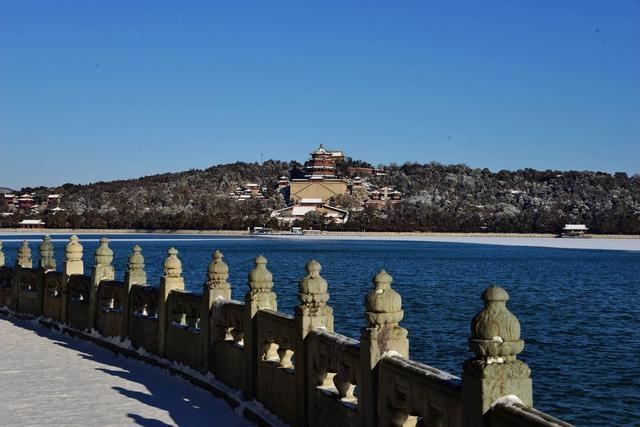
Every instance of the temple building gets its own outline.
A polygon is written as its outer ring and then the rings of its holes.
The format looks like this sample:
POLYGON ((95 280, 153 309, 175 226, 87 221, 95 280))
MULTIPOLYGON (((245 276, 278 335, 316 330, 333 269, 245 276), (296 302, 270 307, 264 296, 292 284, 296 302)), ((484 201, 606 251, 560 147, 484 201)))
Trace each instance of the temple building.
POLYGON ((17 200, 17 196, 14 194, 4 194, 3 196, 5 205, 9 208, 13 208, 16 204, 17 200))
POLYGON ((305 174, 305 179, 293 179, 290 184, 290 201, 294 203, 300 202, 303 199, 321 199, 323 203, 329 201, 332 197, 347 193, 347 183, 338 177, 336 171, 336 162, 345 158, 342 151, 327 150, 321 143, 321 146, 310 154, 311 158, 305 164, 304 172, 305 174))
POLYGON ((255 199, 260 200, 267 200, 266 194, 267 188, 261 186, 257 183, 247 183, 242 187, 236 187, 234 191, 228 194, 230 197, 239 201, 255 199))
POLYGON ((277 186, 278 184, 278 190, 281 190, 286 188, 289 187, 290 183, 288 178, 285 176, 281 176, 278 181, 277 186))
POLYGON ((44 228, 45 226, 45 222, 39 219, 25 219, 21 221, 20 220, 19 225, 21 229, 33 229, 44 228))
POLYGON ((59 207, 61 203, 62 194, 49 194, 47 197, 47 206, 51 209, 55 207, 59 207))
POLYGON ((400 203, 402 199, 402 193, 396 190, 391 187, 384 187, 379 190, 374 190, 370 192, 369 198, 365 203, 366 206, 370 206, 379 209, 381 209, 388 206, 392 206, 400 203))
POLYGON ((17 200, 18 208, 27 210, 32 208, 35 204, 34 199, 32 194, 22 194, 17 200))
POLYGON ((310 154, 311 158, 305 165, 306 178, 313 179, 336 179, 336 162, 345 158, 342 151, 336 151, 328 150, 321 144, 319 148, 310 154))
POLYGON ((334 222, 339 224, 347 222, 349 215, 348 211, 323 203, 322 199, 317 198, 315 199, 302 199, 298 204, 274 211, 271 214, 271 218, 275 218, 280 222, 284 224, 291 225, 297 220, 303 221, 306 214, 314 211, 323 216, 326 222, 334 222))
POLYGON ((584 224, 565 224, 562 230, 562 237, 579 237, 584 235, 588 231, 588 227, 584 224))

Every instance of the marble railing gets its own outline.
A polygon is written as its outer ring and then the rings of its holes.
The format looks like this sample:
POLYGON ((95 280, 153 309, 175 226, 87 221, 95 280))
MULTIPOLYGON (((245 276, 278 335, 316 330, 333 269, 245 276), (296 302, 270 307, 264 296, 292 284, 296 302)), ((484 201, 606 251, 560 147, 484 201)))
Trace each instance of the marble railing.
POLYGON ((464 362, 462 379, 408 358, 409 334, 400 324, 403 318, 402 299, 392 287, 392 277, 382 270, 374 277, 372 290, 365 298, 365 325, 359 340, 335 333, 327 283, 320 274, 321 265, 310 260, 298 289, 299 304, 293 316, 278 312, 272 277, 264 257, 258 256, 250 273, 244 302, 232 300, 228 269, 220 252, 215 252, 200 293, 186 292, 178 252, 171 247, 164 265, 164 274, 158 287, 147 285, 141 248, 134 246, 123 281, 114 281, 113 253, 104 238, 95 254, 95 263, 90 276, 85 275, 82 266, 82 245, 74 235, 65 249, 65 261, 61 272, 56 271, 52 245, 47 237, 40 246, 40 263, 35 269, 27 241, 19 248, 14 268, 5 266, 0 241, 0 305, 17 315, 41 316, 75 332, 88 333, 94 339, 118 337, 133 348, 185 365, 204 374, 210 372, 231 389, 239 389, 246 400, 256 400, 285 423, 298 426, 487 426, 496 427, 569 425, 533 408, 530 368, 517 357, 523 349, 518 319, 505 307, 509 296, 501 287, 491 286, 481 295, 486 305, 472 320, 469 346, 474 356, 464 362))

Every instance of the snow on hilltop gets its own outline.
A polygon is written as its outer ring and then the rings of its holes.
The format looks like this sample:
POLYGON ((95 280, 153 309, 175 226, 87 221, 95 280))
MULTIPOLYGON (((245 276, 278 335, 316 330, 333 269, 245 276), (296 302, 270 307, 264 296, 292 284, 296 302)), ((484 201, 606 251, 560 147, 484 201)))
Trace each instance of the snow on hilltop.
MULTIPOLYGON (((558 233, 566 223, 585 224, 592 233, 617 234, 640 234, 640 176, 584 171, 539 171, 531 169, 493 172, 488 169, 473 169, 463 165, 452 165, 407 163, 385 167, 385 176, 371 176, 363 178, 374 187, 391 187, 404 194, 401 203, 387 209, 354 210, 346 224, 324 226, 328 229, 362 231, 404 231, 517 232, 558 233)), ((51 227, 96 228, 205 229, 245 229, 249 226, 262 226, 269 221, 271 211, 285 206, 286 202, 277 188, 279 177, 296 178, 300 173, 300 163, 268 160, 261 165, 254 163, 236 163, 216 166, 206 169, 156 175, 136 179, 78 185, 69 184, 42 190, 62 194, 62 207, 67 210, 42 219, 51 227), (265 200, 239 201, 229 197, 229 193, 249 182, 256 183, 266 189, 265 200)), ((347 158, 337 169, 339 177, 349 181, 348 167, 367 163, 347 158)), ((0 219, 0 225, 10 226, 20 220, 19 215, 0 219)), ((337 207, 349 208, 346 203, 343 207, 337 199, 337 207)))

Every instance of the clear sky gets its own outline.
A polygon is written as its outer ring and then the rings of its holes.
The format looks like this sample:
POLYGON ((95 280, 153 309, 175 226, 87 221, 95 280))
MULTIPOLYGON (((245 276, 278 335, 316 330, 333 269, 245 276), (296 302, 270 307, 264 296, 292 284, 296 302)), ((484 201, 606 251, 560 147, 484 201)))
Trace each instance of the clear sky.
POLYGON ((375 164, 404 161, 458 163, 497 170, 523 167, 638 172, 640 168, 640 0, 528 1, 402 2, 166 1, 49 1, 7 0, 0 3, 0 186, 53 185, 66 182, 83 183, 205 167, 220 163, 266 159, 303 160, 319 142, 375 164))

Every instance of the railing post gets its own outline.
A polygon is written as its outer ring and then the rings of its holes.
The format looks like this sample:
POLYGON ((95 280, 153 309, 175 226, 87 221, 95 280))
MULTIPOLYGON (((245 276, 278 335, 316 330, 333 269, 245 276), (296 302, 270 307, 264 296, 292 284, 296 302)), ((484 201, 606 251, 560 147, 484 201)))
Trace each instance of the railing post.
POLYGON ((40 268, 46 272, 52 270, 56 270, 56 262, 54 252, 54 246, 49 235, 45 235, 42 240, 41 244, 39 245, 40 261, 40 268))
POLYGON ((166 345, 167 329, 169 326, 170 313, 168 313, 167 300, 172 289, 184 289, 185 285, 183 277, 181 276, 182 270, 182 264, 178 257, 178 251, 172 247, 167 252, 168 256, 164 263, 164 275, 161 279, 158 306, 159 327, 158 354, 163 358, 166 354, 166 345))
POLYGON ((361 379, 362 383, 359 387, 360 392, 358 397, 360 416, 360 425, 367 426, 375 426, 379 424, 378 409, 378 361, 386 355, 398 355, 408 359, 409 351, 408 331, 398 325, 404 316, 401 297, 391 286, 393 278, 383 270, 377 274, 373 280, 375 287, 365 298, 365 317, 369 325, 361 331, 361 379))
POLYGON ((88 325, 89 329, 94 328, 98 312, 98 303, 97 298, 99 283, 104 280, 113 280, 115 276, 115 269, 112 264, 113 258, 113 251, 108 247, 109 239, 103 236, 100 240, 100 244, 95 253, 95 262, 92 269, 90 295, 89 298, 89 314, 88 325))
POLYGON ((322 328, 334 332, 334 320, 332 308, 326 304, 329 299, 328 285, 325 279, 320 276, 321 266, 319 262, 311 260, 306 266, 307 275, 299 283, 299 291, 298 296, 300 303, 296 308, 295 313, 296 336, 295 353, 296 409, 295 425, 300 426, 316 425, 317 421, 314 412, 315 404, 312 404, 310 396, 316 384, 311 381, 309 374, 310 369, 306 338, 310 331, 316 328, 322 328))
POLYGON ((147 278, 145 270, 144 258, 141 252, 141 248, 139 245, 135 245, 128 259, 128 266, 124 276, 124 283, 122 305, 122 319, 121 340, 124 341, 128 335, 129 331, 129 316, 130 294, 131 289, 134 284, 146 284, 147 278))
POLYGON ((50 271, 56 271, 56 263, 54 251, 54 246, 49 235, 44 235, 39 246, 40 262, 40 268, 41 272, 38 285, 37 294, 39 311, 40 315, 44 313, 44 295, 46 291, 45 287, 46 281, 46 274, 50 271))
POLYGON ((15 263, 16 267, 27 268, 32 268, 33 265, 32 260, 32 252, 30 248, 27 240, 24 240, 19 248, 17 252, 17 257, 15 263))
POLYGON ((261 309, 268 309, 277 310, 277 299, 276 294, 272 291, 273 285, 273 278, 271 272, 266 268, 267 260, 264 256, 260 255, 254 260, 255 268, 248 274, 248 284, 250 289, 245 296, 244 321, 244 347, 246 360, 245 361, 245 382, 243 393, 246 399, 252 399, 255 395, 255 386, 257 366, 258 348, 255 314, 261 309))
POLYGON ((27 240, 24 240, 17 251, 17 257, 15 261, 15 269, 11 295, 12 299, 12 306, 15 311, 19 310, 18 301, 20 278, 23 268, 32 268, 33 265, 32 260, 32 253, 27 240))
POLYGON ((211 310, 217 298, 231 299, 231 285, 227 280, 229 276, 228 268, 227 264, 223 261, 223 255, 220 251, 216 250, 213 255, 212 260, 208 267, 207 274, 207 279, 203 285, 202 300, 202 305, 200 319, 200 331, 202 342, 202 372, 206 373, 211 367, 211 361, 210 352, 213 331, 211 329, 211 310))
POLYGON ((481 294, 486 306, 472 319, 469 346, 476 356, 463 363, 462 388, 464 414, 463 418, 465 427, 487 426, 487 413, 496 399, 508 395, 516 395, 527 406, 532 406, 532 382, 530 376, 530 369, 526 363, 515 358, 524 349, 524 341, 520 339, 520 325, 518 320, 506 307, 506 301, 510 298, 505 290, 497 286, 491 286, 481 294))
POLYGON ((72 235, 69 242, 66 246, 65 251, 65 261, 63 267, 63 273, 61 309, 61 322, 65 323, 67 319, 67 310, 69 286, 69 280, 72 275, 80 275, 84 274, 84 268, 82 260, 83 252, 83 248, 76 235, 72 235))

